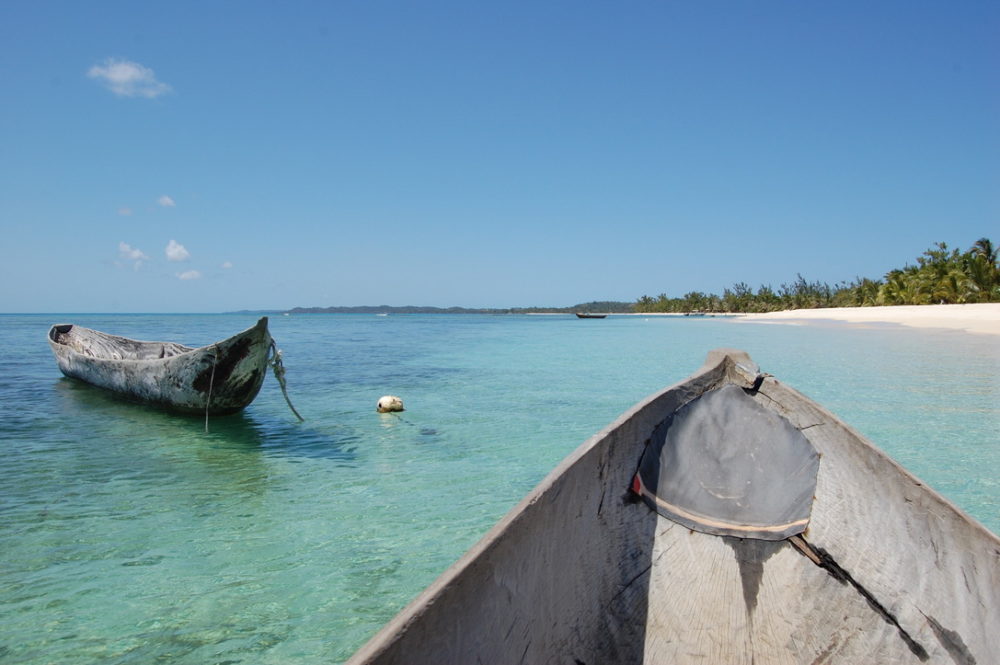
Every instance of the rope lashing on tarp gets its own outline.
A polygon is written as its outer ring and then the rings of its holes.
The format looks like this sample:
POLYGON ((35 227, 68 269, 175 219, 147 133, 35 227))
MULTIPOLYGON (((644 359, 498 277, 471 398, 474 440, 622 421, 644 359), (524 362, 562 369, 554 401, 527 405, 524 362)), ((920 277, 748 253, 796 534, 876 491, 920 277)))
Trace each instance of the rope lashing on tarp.
POLYGON ((292 404, 288 395, 285 378, 286 371, 282 361, 282 352, 277 347, 275 342, 272 337, 270 345, 271 349, 271 357, 269 361, 276 379, 277 379, 286 402, 290 409, 299 420, 304 422, 304 418, 300 415, 292 404))

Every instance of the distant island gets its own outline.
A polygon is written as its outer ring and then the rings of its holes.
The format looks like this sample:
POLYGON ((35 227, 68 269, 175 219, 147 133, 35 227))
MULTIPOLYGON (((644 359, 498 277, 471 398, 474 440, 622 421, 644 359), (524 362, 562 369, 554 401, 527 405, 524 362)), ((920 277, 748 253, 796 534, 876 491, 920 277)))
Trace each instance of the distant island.
POLYGON ((578 312, 585 313, 634 313, 634 303, 614 301, 594 301, 567 307, 528 307, 506 308, 481 308, 414 306, 391 306, 387 305, 369 306, 303 307, 296 307, 286 311, 290 314, 492 314, 496 315, 511 314, 570 314, 578 312))

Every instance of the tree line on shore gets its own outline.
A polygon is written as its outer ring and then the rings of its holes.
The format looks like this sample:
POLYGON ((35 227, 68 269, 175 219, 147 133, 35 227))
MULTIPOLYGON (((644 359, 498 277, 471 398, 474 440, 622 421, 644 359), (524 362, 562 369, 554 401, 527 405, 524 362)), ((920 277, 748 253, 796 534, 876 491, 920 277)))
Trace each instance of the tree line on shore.
POLYGON ((946 304, 1000 302, 1000 268, 998 264, 998 251, 989 238, 978 239, 966 252, 948 248, 944 242, 937 243, 916 259, 918 263, 889 271, 882 279, 859 278, 831 286, 827 283, 807 281, 800 273, 795 281, 775 289, 769 285, 762 285, 755 291, 743 281, 724 290, 722 295, 693 292, 672 299, 662 292, 658 297, 642 296, 634 304, 634 311, 642 313, 671 312, 761 312, 828 307, 946 304))

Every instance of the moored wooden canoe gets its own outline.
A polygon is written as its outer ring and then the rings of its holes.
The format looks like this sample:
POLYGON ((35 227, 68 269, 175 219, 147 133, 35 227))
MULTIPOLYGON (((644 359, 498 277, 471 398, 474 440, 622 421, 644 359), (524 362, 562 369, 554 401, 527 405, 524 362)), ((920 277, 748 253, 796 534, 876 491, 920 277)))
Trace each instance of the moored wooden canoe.
POLYGON ((758 369, 742 351, 713 351, 699 372, 637 405, 570 455, 469 551, 353 656, 351 665, 401 663, 921 663, 991 664, 1000 652, 1000 540, 909 473, 825 409, 758 369))
POLYGON ((227 339, 196 349, 172 342, 148 342, 129 339, 70 324, 53 325, 48 334, 49 343, 62 374, 110 391, 122 397, 175 411, 217 415, 236 412, 250 404, 258 393, 265 377, 272 346, 267 317, 262 317, 254 326, 227 339))

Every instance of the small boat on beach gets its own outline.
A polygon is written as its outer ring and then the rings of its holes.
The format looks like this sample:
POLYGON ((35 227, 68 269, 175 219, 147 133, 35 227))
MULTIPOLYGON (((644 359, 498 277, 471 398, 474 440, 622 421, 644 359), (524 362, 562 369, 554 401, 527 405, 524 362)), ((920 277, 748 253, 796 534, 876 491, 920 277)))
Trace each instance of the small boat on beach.
POLYGON ((264 316, 252 327, 224 340, 202 347, 194 348, 171 342, 145 342, 112 335, 72 324, 53 325, 48 334, 48 340, 62 374, 110 391, 129 400, 146 403, 173 411, 215 415, 235 413, 249 405, 259 392, 272 356, 273 341, 268 331, 268 318, 264 316))
POLYGON ((403 663, 813 663, 944 663, 965 665, 995 663, 1000 646, 1000 539, 908 472, 826 409, 759 369, 743 351, 719 350, 694 375, 642 401, 567 457, 471 549, 395 617, 348 661, 351 665, 403 663))
POLYGON ((594 313, 582 312, 576 312, 575 314, 577 318, 586 319, 602 319, 607 317, 607 314, 594 313))

